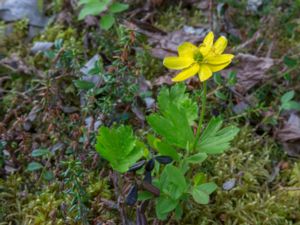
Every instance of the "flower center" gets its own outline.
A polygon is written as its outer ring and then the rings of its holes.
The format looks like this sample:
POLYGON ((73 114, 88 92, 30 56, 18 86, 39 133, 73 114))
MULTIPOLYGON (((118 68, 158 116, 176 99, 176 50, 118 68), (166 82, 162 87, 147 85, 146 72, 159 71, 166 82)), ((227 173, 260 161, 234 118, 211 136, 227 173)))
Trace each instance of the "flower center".
POLYGON ((199 63, 200 62, 202 62, 204 58, 200 51, 198 51, 194 53, 194 60, 199 63))

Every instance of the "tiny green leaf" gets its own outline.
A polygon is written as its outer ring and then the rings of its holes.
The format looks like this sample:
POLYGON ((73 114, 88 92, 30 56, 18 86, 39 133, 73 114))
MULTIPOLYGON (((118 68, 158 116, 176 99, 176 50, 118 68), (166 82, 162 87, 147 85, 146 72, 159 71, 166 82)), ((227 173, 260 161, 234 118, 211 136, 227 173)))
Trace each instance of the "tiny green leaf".
POLYGON ((297 60, 289 57, 287 56, 285 56, 283 62, 284 60, 284 64, 288 66, 290 68, 292 68, 296 66, 297 64, 297 60))
POLYGON ((153 194, 147 191, 142 191, 138 193, 138 199, 139 201, 143 201, 148 200, 153 198, 154 196, 153 194))
POLYGON ((168 213, 175 209, 178 204, 178 201, 171 198, 167 196, 163 195, 158 198, 157 197, 156 204, 156 211, 157 217, 161 220, 165 220, 166 218, 168 213))
POLYGON ((110 6, 109 11, 112 13, 117 13, 127 10, 129 7, 129 5, 127 4, 115 2, 110 6))
POLYGON ((289 102, 284 102, 281 107, 286 110, 295 110, 299 111, 300 109, 300 103, 295 101, 287 101, 289 102))
POLYGON ((103 1, 95 0, 83 0, 79 2, 80 5, 84 5, 79 14, 78 19, 81 20, 85 18, 86 16, 91 15, 95 16, 99 15, 99 14, 107 9, 108 2, 106 1, 108 0, 103 1))
POLYGON ((177 161, 180 159, 179 156, 179 155, 176 150, 176 149, 172 147, 172 146, 167 143, 163 141, 161 141, 157 143, 157 149, 160 154, 165 156, 169 156, 173 159, 177 161))
POLYGON ((28 164, 27 169, 27 170, 31 172, 39 170, 44 167, 43 166, 43 165, 37 162, 32 162, 28 164))
POLYGON ((206 193, 200 190, 196 187, 192 189, 192 196, 195 201, 200 204, 208 204, 209 202, 209 195, 206 193))
POLYGON ((50 154, 50 151, 47 149, 37 149, 33 150, 31 154, 33 158, 34 157, 38 157, 43 156, 50 154))
POLYGON ((228 100, 227 99, 227 96, 220 91, 219 90, 215 92, 215 96, 220 99, 224 101, 228 100))
POLYGON ((187 183, 183 172, 178 168, 174 166, 169 164, 164 169, 161 175, 159 182, 159 187, 162 193, 172 197, 174 199, 179 199, 186 190, 187 188, 187 183))
POLYGON ((175 209, 175 215, 177 220, 180 220, 181 219, 183 214, 183 210, 180 204, 178 204, 175 209))
POLYGON ((110 14, 107 14, 101 17, 100 22, 100 27, 105 30, 106 30, 110 29, 113 25, 115 21, 115 19, 113 15, 109 13, 110 14))
POLYGON ((222 85, 222 78, 220 73, 215 73, 213 76, 213 78, 214 80, 217 85, 222 85))
POLYGON ((48 181, 49 181, 53 180, 54 176, 53 172, 51 171, 45 171, 43 174, 43 178, 48 181))
POLYGON ((281 98, 281 103, 284 103, 289 101, 293 99, 295 95, 295 91, 293 89, 292 91, 286 92, 281 98))
POLYGON ((213 182, 209 182, 209 183, 202 184, 198 186, 198 189, 204 192, 209 195, 212 193, 217 189, 217 185, 213 182))
POLYGON ((95 87, 95 84, 91 82, 83 80, 75 80, 73 81, 76 87, 83 90, 87 90, 91 89, 95 87))
POLYGON ((194 187, 195 186, 197 186, 202 183, 206 180, 206 175, 202 172, 200 172, 196 174, 193 178, 194 187))
POLYGON ((196 164, 200 164, 201 163, 207 158, 207 154, 205 153, 197 153, 197 154, 190 156, 186 159, 188 163, 196 164))

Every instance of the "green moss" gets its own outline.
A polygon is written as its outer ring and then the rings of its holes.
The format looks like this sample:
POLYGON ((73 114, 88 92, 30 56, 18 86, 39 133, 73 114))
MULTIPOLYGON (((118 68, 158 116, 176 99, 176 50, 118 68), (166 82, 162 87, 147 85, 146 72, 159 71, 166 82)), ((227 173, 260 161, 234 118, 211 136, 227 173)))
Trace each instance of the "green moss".
POLYGON ((75 28, 71 27, 66 28, 66 27, 60 24, 59 24, 52 26, 48 26, 42 34, 38 37, 35 39, 42 41, 46 41, 53 42, 58 39, 68 40, 71 38, 75 38, 75 40, 78 36, 77 32, 75 28))
POLYGON ((25 205, 23 209, 24 217, 24 224, 37 224, 50 225, 54 223, 58 225, 66 224, 65 223, 63 212, 60 208, 63 207, 64 197, 58 192, 57 188, 53 188, 48 186, 48 187, 38 194, 34 194, 29 202, 25 205))
POLYGON ((136 70, 137 74, 139 74, 143 75, 146 79, 150 80, 163 74, 164 68, 162 64, 161 60, 158 59, 153 57, 148 49, 145 46, 145 48, 138 51, 137 51, 135 56, 136 58, 136 70))
POLYGON ((10 222, 16 224, 20 224, 22 220, 24 215, 22 211, 22 209, 25 199, 27 199, 23 196, 26 195, 26 191, 23 190, 23 183, 24 181, 20 175, 15 174, 15 175, 8 176, 6 180, 0 178, 0 203, 1 201, 0 208, 0 221, 3 222, 7 222, 8 225, 9 223, 10 222))
POLYGON ((162 8, 157 15, 156 21, 154 25, 163 30, 167 32, 181 29, 184 25, 193 26, 199 25, 202 22, 207 22, 204 16, 202 15, 201 11, 196 8, 193 8, 190 10, 183 8, 181 4, 180 4, 176 6, 171 6, 167 8, 162 8))
MULTIPOLYGON (((283 158, 274 158, 280 154, 275 153, 281 151, 270 137, 262 138, 253 134, 253 130, 246 126, 240 133, 233 144, 233 148, 223 155, 211 159, 209 163, 215 166, 207 168, 211 173, 211 179, 219 185, 219 189, 209 205, 199 205, 193 202, 189 202, 186 206, 183 222, 179 224, 223 225, 242 224, 240 225, 256 224, 273 225, 294 224, 295 221, 299 221, 300 215, 300 199, 292 196, 287 192, 280 189, 278 184, 287 185, 285 176, 279 176, 274 181, 270 181, 271 175, 274 168, 283 158), (222 185, 231 179, 236 179, 236 185, 230 190, 223 190, 222 185)), ((282 172, 286 174, 291 174, 291 170, 282 172)), ((295 168, 300 168, 294 166, 293 173, 295 175, 295 168)))

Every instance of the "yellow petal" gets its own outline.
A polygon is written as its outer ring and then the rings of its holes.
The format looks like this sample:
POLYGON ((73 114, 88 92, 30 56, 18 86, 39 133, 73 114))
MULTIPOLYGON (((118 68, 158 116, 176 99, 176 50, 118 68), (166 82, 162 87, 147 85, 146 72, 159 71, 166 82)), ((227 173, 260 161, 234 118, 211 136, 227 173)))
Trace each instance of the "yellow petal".
POLYGON ((199 73, 198 73, 200 81, 202 82, 208 79, 212 76, 212 72, 208 65, 204 64, 203 63, 200 67, 199 73))
POLYGON ((179 70, 182 69, 189 67, 194 61, 192 58, 184 57, 166 57, 165 59, 164 57, 163 65, 168 68, 171 69, 179 70))
POLYGON ((213 32, 209 32, 204 39, 202 44, 199 47, 201 53, 204 57, 208 55, 210 52, 213 45, 214 36, 213 32))
POLYGON ((215 42, 213 46, 214 48, 214 53, 218 55, 222 54, 227 46, 227 42, 228 42, 226 38, 223 36, 222 36, 218 38, 216 42, 215 42))
POLYGON ((178 48, 178 53, 180 57, 188 57, 193 58, 194 56, 194 52, 197 51, 197 47, 191 43, 187 42, 185 42, 181 44, 178 48))
POLYGON ((176 82, 183 81, 195 75, 199 70, 199 66, 196 62, 195 64, 179 73, 179 74, 171 80, 174 82, 176 82))
POLYGON ((230 54, 221 54, 223 55, 211 56, 206 58, 206 63, 214 65, 218 65, 230 62, 233 59, 234 55, 230 54))
POLYGON ((221 70, 228 66, 231 62, 230 60, 228 63, 226 63, 218 65, 214 65, 210 64, 208 65, 212 72, 216 72, 221 70))
POLYGON ((214 45, 213 44, 214 36, 213 32, 210 31, 205 37, 203 41, 203 44, 210 46, 214 45))

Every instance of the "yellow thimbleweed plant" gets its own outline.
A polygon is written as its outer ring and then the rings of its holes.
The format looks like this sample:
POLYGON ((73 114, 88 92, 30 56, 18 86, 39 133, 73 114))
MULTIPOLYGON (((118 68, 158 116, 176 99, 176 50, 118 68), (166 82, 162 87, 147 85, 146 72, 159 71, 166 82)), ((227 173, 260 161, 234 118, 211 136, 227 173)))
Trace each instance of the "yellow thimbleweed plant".
POLYGON ((178 82, 183 81, 194 76, 194 75, 198 74, 200 81, 203 82, 202 104, 200 117, 195 140, 193 147, 195 149, 200 137, 201 128, 202 126, 205 113, 206 105, 206 101, 207 87, 206 82, 213 74, 213 72, 217 72, 223 69, 229 65, 234 57, 234 55, 230 54, 223 54, 228 42, 225 36, 220 36, 214 44, 214 36, 213 32, 209 32, 205 37, 202 43, 198 47, 189 42, 185 42, 181 44, 178 48, 178 57, 165 57, 163 63, 168 69, 183 70, 172 79, 173 82, 178 82))
POLYGON ((177 84, 170 88, 164 87, 160 90, 157 100, 158 110, 150 114, 146 119, 151 129, 147 134, 147 138, 140 138, 135 135, 133 129, 129 126, 122 126, 110 128, 102 126, 99 131, 95 148, 100 155, 109 162, 113 170, 120 173, 132 173, 143 179, 140 186, 137 182, 133 183, 125 199, 127 205, 132 206, 138 201, 147 201, 154 200, 156 216, 160 220, 167 220, 172 212, 179 221, 183 213, 184 205, 188 200, 189 195, 197 204, 209 204, 210 196, 218 187, 214 182, 207 182, 207 177, 201 168, 201 163, 207 159, 209 155, 222 153, 230 147, 230 143, 239 131, 238 127, 232 126, 223 127, 223 120, 219 117, 214 117, 209 120, 206 127, 202 128, 206 106, 207 80, 212 76, 213 72, 219 71, 229 65, 234 56, 230 54, 223 54, 228 42, 225 37, 221 37, 214 43, 214 34, 210 32, 199 47, 186 42, 178 47, 179 57, 166 57, 163 64, 170 69, 183 70, 173 80, 174 82, 183 81, 197 74, 203 86, 201 96, 202 101, 200 117, 198 113, 198 104, 187 92, 184 83, 177 84), (197 120, 198 124, 196 135, 193 131, 197 120))
POLYGON ((211 77, 213 73, 219 71, 223 69, 230 64, 232 59, 233 59, 234 55, 230 54, 222 54, 227 46, 227 40, 223 35, 213 44, 214 36, 213 32, 209 32, 204 39, 203 43, 198 47, 189 42, 185 42, 178 47, 178 57, 166 57, 163 62, 163 63, 167 68, 177 70, 183 70, 177 76, 172 79, 175 82, 183 81, 197 74, 198 74, 200 81, 205 81, 211 77))

